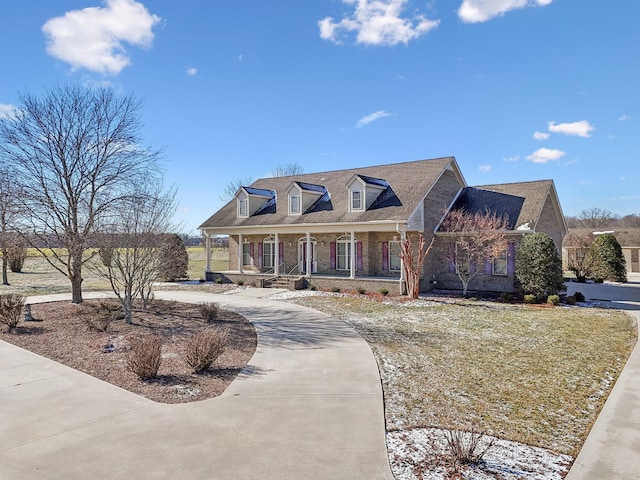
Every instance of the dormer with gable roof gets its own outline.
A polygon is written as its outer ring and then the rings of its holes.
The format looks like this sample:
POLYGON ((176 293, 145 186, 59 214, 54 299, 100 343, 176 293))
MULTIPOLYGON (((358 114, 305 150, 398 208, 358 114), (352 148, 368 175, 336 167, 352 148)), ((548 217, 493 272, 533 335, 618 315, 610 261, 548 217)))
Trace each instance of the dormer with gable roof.
POLYGON ((390 187, 387 181, 380 179, 359 174, 354 174, 346 185, 349 191, 349 212, 362 212, 367 210, 376 200, 382 193, 390 187))
POLYGON ((254 188, 252 187, 246 187, 242 186, 238 191, 236 195, 237 207, 237 218, 246 218, 259 213, 270 207, 271 205, 275 206, 276 196, 276 192, 272 190, 254 188))
POLYGON ((328 194, 326 187, 319 185, 304 182, 294 181, 290 185, 285 191, 288 199, 288 215, 299 215, 308 211, 322 198, 328 194))

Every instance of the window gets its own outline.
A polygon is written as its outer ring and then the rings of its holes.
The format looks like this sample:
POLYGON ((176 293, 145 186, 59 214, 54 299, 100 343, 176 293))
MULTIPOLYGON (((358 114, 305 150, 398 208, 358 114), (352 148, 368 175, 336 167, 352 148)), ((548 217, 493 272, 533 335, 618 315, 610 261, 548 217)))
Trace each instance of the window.
POLYGON ((389 244, 388 255, 388 259, 389 271, 401 271, 400 243, 397 241, 390 241, 389 244))
POLYGON ((248 266, 252 265, 251 244, 249 243, 243 243, 242 246, 242 260, 243 266, 248 266))
POLYGON ((262 266, 265 268, 273 268, 275 264, 275 250, 276 246, 274 237, 268 237, 263 240, 263 261, 262 266))
POLYGON ((351 206, 352 210, 361 210, 362 208, 361 192, 359 191, 352 191, 351 194, 351 206))
POLYGON ((240 198, 238 201, 238 213, 239 217, 244 217, 248 216, 248 199, 246 198, 240 198))
POLYGON ((493 260, 492 275, 498 275, 507 276, 507 251, 505 250, 493 260))
POLYGON ((300 196, 298 195, 293 195, 291 196, 290 197, 290 214, 299 214, 300 212, 300 196))
POLYGON ((470 273, 470 263, 468 247, 465 243, 459 242, 455 246, 455 261, 456 273, 461 274, 466 274, 470 273))
POLYGON ((350 236, 345 235, 337 239, 336 246, 336 270, 350 270, 351 260, 351 241, 350 236))

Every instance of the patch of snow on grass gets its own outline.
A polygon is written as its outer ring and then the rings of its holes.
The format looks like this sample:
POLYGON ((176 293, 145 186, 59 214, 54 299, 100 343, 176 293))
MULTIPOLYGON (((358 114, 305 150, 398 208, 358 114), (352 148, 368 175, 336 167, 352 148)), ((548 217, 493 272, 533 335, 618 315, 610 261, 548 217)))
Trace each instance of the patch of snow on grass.
MULTIPOLYGON (((573 461, 572 457, 555 453, 548 450, 499 439, 494 439, 493 446, 489 449, 480 463, 460 467, 461 478, 472 478, 476 480, 491 480, 495 479, 508 480, 530 479, 543 480, 560 480, 566 475, 573 461)), ((387 440, 390 463, 396 480, 437 480, 450 478, 449 473, 454 467, 450 456, 447 451, 443 430, 432 428, 415 428, 417 429, 395 431, 387 433, 387 440)), ((491 437, 487 436, 482 441, 489 442, 491 437)))

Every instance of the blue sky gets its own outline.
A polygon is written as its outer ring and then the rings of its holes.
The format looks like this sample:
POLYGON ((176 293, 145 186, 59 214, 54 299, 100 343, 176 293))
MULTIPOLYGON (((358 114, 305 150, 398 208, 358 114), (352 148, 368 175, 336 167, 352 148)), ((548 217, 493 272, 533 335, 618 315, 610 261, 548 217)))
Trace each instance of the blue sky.
POLYGON ((16 104, 18 91, 37 93, 56 82, 111 86, 116 92, 131 93, 143 100, 144 137, 149 147, 164 148, 167 179, 179 188, 180 207, 176 217, 185 232, 196 233, 195 228, 222 205, 218 197, 226 184, 237 177, 265 177, 277 165, 296 162, 309 172, 398 162, 455 155, 469 185, 554 179, 565 215, 578 215, 583 208, 600 207, 621 215, 640 212, 640 93, 640 2, 580 0, 313 0, 209 0, 49 0, 45 2, 3 1, 0 18, 0 116, 16 104))

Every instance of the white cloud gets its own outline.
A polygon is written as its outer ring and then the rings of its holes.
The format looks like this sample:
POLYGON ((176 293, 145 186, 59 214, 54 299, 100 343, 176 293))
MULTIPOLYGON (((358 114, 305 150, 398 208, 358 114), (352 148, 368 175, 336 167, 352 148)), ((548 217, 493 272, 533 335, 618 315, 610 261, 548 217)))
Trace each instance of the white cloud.
POLYGON ((624 114, 617 120, 622 121, 626 121, 631 119, 632 117, 630 115, 624 114))
POLYGON ((382 110, 381 110, 368 115, 363 117, 358 120, 356 124, 356 128, 361 128, 381 118, 392 116, 392 114, 382 110))
POLYGON ((15 106, 10 104, 6 104, 0 103, 0 119, 7 118, 17 111, 15 106))
POLYGON ((355 7, 355 11, 336 23, 332 17, 326 17, 318 22, 321 38, 338 44, 342 43, 339 35, 347 32, 357 32, 356 44, 391 46, 401 43, 406 45, 412 40, 424 35, 439 25, 439 20, 430 20, 421 14, 415 14, 409 18, 404 18, 400 16, 408 0, 341 0, 344 4, 355 7))
POLYGON ((84 69, 105 74, 116 75, 131 62, 123 43, 127 43, 134 46, 151 47, 154 36, 151 28, 160 21, 160 17, 150 14, 144 5, 133 0, 105 0, 105 7, 90 7, 80 10, 67 11, 63 16, 50 19, 43 25, 42 30, 47 38, 47 53, 56 58, 70 64, 73 70, 84 69))
POLYGON ((510 11, 516 9, 535 6, 545 6, 550 4, 554 0, 464 0, 458 10, 458 15, 461 20, 467 23, 477 23, 487 21, 497 16, 501 16, 510 11))
POLYGON ((585 138, 590 137, 590 132, 596 129, 586 120, 576 122, 556 124, 554 121, 548 122, 548 129, 550 132, 559 133, 567 135, 585 137, 585 138))
POLYGON ((534 163, 547 163, 550 161, 554 161, 559 159, 567 153, 557 149, 540 148, 527 157, 526 158, 534 163))
POLYGON ((198 69, 193 67, 187 67, 186 70, 186 74, 189 76, 193 76, 197 75, 198 71, 198 69))
POLYGON ((482 172, 490 172, 492 169, 492 165, 488 164, 486 165, 482 165, 478 167, 478 170, 482 172))
POLYGON ((537 140, 545 140, 549 138, 550 134, 544 132, 540 132, 536 131, 533 135, 533 138, 537 140))
POLYGON ((513 156, 511 157, 506 157, 502 159, 503 162, 510 163, 514 163, 519 161, 520 157, 518 156, 513 156))

